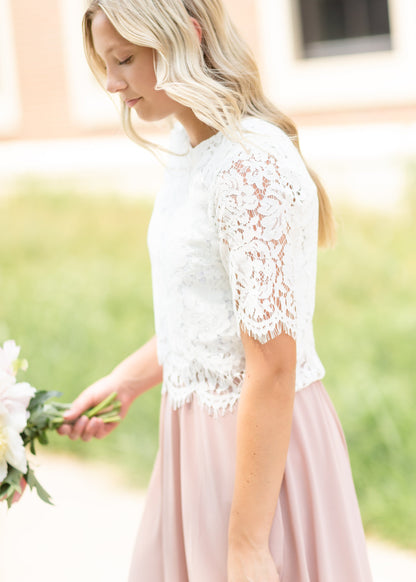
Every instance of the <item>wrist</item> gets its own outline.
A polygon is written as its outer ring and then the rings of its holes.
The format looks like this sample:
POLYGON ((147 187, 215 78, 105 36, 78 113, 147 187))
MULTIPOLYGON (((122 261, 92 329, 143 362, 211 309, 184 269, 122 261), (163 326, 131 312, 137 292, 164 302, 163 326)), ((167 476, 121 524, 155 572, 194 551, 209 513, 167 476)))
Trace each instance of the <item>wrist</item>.
POLYGON ((250 551, 260 552, 269 550, 269 535, 263 531, 254 533, 252 529, 250 532, 242 531, 241 529, 237 530, 230 528, 228 536, 228 546, 230 551, 241 551, 245 552, 250 551))
POLYGON ((130 375, 127 375, 120 370, 116 367, 109 375, 109 377, 116 386, 117 384, 117 391, 120 397, 127 400, 131 402, 142 392, 140 379, 130 375))

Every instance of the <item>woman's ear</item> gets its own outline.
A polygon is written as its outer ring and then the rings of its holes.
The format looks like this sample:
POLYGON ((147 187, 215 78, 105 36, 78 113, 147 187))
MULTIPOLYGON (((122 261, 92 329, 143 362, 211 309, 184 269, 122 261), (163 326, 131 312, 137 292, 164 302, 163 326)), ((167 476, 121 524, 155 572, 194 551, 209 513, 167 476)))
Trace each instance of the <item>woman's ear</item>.
POLYGON ((197 33, 200 44, 202 40, 202 29, 200 24, 195 18, 191 17, 190 19, 197 33))

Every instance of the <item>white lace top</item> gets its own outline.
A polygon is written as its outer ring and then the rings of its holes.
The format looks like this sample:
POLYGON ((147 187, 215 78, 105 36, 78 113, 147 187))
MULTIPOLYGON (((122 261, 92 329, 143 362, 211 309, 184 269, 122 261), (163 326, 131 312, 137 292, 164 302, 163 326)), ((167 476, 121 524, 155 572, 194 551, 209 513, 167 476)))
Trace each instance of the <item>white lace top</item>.
POLYGON ((157 197, 149 228, 148 239, 152 269, 155 322, 159 360, 163 367, 163 393, 167 392, 174 409, 195 398, 215 414, 231 410, 238 399, 244 377, 245 359, 239 327, 263 344, 283 332, 295 337, 297 350, 296 391, 323 377, 324 370, 315 350, 312 322, 314 309, 317 253, 318 203, 316 188, 297 150, 283 131, 268 122, 248 117, 243 122, 248 141, 243 145, 231 141, 220 132, 191 149, 185 130, 180 125, 173 130, 171 148, 176 152, 188 152, 183 157, 170 156, 164 185, 157 197))

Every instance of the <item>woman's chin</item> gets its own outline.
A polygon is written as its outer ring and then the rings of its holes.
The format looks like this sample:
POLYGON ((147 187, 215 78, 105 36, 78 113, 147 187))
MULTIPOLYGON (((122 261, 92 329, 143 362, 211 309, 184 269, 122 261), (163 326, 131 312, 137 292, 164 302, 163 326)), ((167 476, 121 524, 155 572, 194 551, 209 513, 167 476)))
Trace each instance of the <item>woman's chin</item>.
POLYGON ((171 115, 171 113, 167 113, 163 112, 163 113, 152 111, 145 110, 145 108, 140 106, 140 100, 132 109, 135 113, 137 117, 140 121, 149 122, 155 122, 162 121, 171 115))

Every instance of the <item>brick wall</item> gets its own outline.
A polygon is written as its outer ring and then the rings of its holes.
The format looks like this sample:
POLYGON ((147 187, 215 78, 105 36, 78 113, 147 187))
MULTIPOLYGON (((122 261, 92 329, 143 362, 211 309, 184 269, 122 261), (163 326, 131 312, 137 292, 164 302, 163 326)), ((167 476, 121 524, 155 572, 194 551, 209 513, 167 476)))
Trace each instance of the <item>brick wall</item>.
POLYGON ((21 107, 21 127, 18 136, 22 138, 52 138, 71 135, 75 132, 69 118, 69 101, 64 68, 60 14, 58 0, 44 0, 40 3, 32 0, 12 0, 12 9, 17 67, 21 107))

